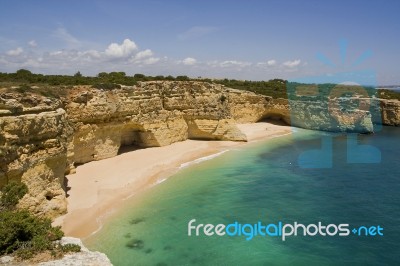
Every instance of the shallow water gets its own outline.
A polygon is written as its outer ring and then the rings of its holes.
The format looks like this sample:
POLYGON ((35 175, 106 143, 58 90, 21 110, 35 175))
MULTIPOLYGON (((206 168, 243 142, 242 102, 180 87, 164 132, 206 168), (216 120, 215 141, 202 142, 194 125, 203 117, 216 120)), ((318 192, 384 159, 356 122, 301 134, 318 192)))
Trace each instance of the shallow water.
MULTIPOLYGON (((398 164, 400 156, 399 128, 384 127, 378 134, 358 136, 359 144, 372 145, 380 151, 381 163, 347 163, 347 136, 343 134, 330 134, 297 129, 294 134, 248 145, 244 148, 234 149, 208 161, 201 161, 184 168, 160 184, 124 202, 115 215, 108 219, 100 231, 84 241, 89 248, 106 253, 114 265, 341 265, 392 265, 400 263, 399 243, 400 239, 400 168, 398 164), (335 236, 292 236, 283 241, 280 237, 256 236, 248 242, 245 236, 188 236, 188 222, 195 218, 197 223, 229 224, 237 221, 241 223, 276 223, 280 221, 287 223, 297 222, 306 224, 313 223, 335 224, 346 223, 351 227, 379 225, 383 227, 384 236, 358 236, 351 234, 345 237, 335 236), (303 164, 297 160, 302 152, 320 147, 322 137, 332 139, 332 168, 302 168, 303 164)), ((358 153, 360 159, 371 157, 368 153, 358 153)))

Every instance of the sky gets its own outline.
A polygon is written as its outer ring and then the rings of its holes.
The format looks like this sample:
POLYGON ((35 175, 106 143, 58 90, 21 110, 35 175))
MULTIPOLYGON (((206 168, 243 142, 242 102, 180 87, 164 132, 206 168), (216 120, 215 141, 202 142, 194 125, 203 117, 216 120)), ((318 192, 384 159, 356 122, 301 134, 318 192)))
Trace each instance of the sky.
POLYGON ((341 0, 330 1, 306 0, 223 1, 217 0, 187 1, 183 0, 145 1, 89 1, 65 1, 43 0, 39 1, 17 0, 0 0, 1 13, 0 20, 0 72, 13 72, 23 67, 35 73, 52 74, 73 74, 80 70, 81 74, 94 76, 101 72, 122 71, 129 75, 140 73, 148 75, 186 75, 193 77, 228 78, 254 80, 268 80, 274 78, 294 80, 320 79, 342 77, 357 83, 364 70, 368 70, 368 82, 380 85, 400 84, 399 66, 400 28, 400 0, 373 1, 341 0))

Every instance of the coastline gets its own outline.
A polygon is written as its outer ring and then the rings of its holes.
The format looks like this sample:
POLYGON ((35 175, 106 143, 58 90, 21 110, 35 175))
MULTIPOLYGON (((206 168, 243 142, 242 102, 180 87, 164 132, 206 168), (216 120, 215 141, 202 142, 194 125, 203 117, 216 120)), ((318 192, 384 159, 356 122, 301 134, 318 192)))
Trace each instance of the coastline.
POLYGON ((76 173, 67 176, 68 182, 68 213, 56 219, 53 225, 60 225, 67 236, 86 238, 101 229, 101 220, 113 212, 122 201, 164 181, 182 168, 198 162, 218 156, 231 148, 240 146, 257 141, 271 139, 275 137, 291 134, 291 126, 281 126, 262 122, 252 124, 237 124, 238 128, 247 136, 249 142, 217 141, 208 141, 188 140, 171 144, 167 146, 141 149, 123 153, 115 157, 88 163, 77 167, 76 173))

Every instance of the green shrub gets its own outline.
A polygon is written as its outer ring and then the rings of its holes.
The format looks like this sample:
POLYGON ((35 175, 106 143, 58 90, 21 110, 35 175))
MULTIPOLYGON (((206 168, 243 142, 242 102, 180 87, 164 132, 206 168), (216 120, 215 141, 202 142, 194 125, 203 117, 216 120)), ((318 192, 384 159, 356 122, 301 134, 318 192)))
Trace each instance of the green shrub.
POLYGON ((59 227, 52 227, 50 219, 37 217, 32 215, 26 210, 8 210, 0 212, 0 254, 7 254, 18 250, 17 255, 22 254, 26 256, 29 254, 34 254, 46 250, 50 250, 54 248, 54 244, 53 241, 61 239, 63 233, 59 227))
POLYGON ((377 98, 387 99, 396 100, 394 99, 400 100, 400 91, 391 90, 385 89, 379 89, 378 92, 377 98))
POLYGON ((61 247, 61 248, 64 253, 73 252, 80 252, 81 250, 81 246, 77 245, 78 244, 74 244, 68 243, 70 244, 66 244, 61 247))
POLYGON ((16 91, 20 93, 24 93, 33 91, 32 87, 28 85, 24 84, 21 85, 15 89, 16 91))
POLYGON ((28 190, 27 186, 23 183, 10 182, 3 188, 2 193, 0 200, 0 203, 2 207, 9 208, 15 207, 20 199, 28 192, 28 190))
POLYGON ((120 89, 121 87, 120 85, 113 83, 97 83, 99 84, 95 84, 91 87, 98 89, 109 90, 120 89))
POLYGON ((72 252, 81 251, 74 245, 67 245, 63 247, 56 244, 55 240, 60 240, 64 234, 59 227, 52 227, 50 219, 32 215, 28 210, 20 210, 15 208, 16 204, 29 191, 24 183, 8 183, 3 189, 0 200, 3 209, 0 213, 0 255, 13 253, 17 256, 23 259, 28 259, 41 252, 49 251, 53 254, 58 254, 68 252, 72 252))

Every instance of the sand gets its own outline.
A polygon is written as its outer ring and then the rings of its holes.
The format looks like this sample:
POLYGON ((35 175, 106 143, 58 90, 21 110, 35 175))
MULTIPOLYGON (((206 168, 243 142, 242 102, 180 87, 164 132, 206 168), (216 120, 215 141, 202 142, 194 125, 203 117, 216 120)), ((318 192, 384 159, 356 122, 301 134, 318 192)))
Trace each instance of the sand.
POLYGON ((190 140, 174 143, 168 146, 140 149, 124 153, 112 158, 91 162, 77 167, 76 173, 67 176, 68 184, 67 198, 68 206, 68 213, 56 219, 53 225, 60 225, 67 236, 86 238, 101 227, 100 220, 125 199, 145 191, 178 171, 181 165, 199 158, 213 154, 235 147, 256 141, 263 140, 291 133, 291 128, 287 126, 281 126, 263 122, 252 124, 238 124, 239 129, 247 135, 248 142, 216 141, 204 141, 190 140))

